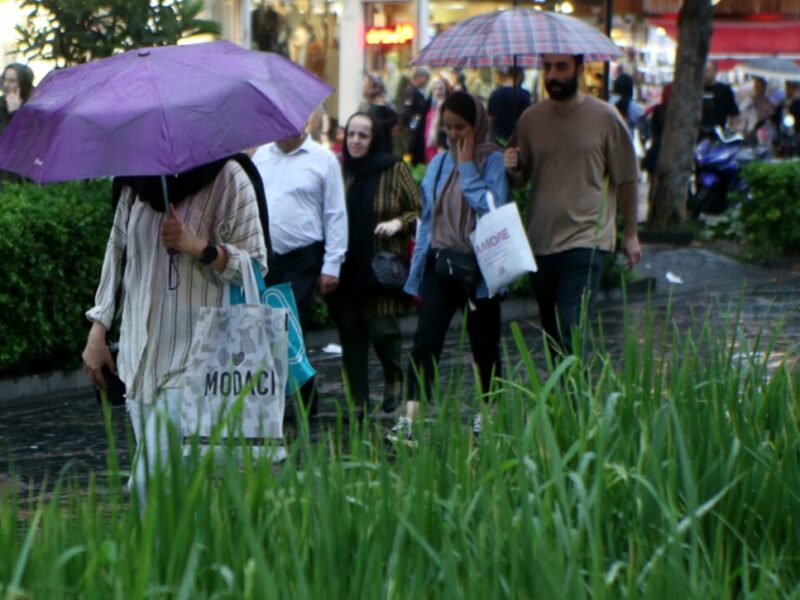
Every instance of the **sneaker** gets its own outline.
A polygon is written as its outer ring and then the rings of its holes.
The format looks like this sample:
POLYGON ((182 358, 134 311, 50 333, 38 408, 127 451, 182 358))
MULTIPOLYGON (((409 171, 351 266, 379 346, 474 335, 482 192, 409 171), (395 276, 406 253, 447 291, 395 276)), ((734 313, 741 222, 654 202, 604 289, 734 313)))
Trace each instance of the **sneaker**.
POLYGON ((473 417, 472 422, 472 434, 476 437, 480 436, 482 429, 482 418, 480 413, 476 413, 473 417))
POLYGON ((405 416, 400 416, 392 427, 387 435, 388 440, 394 443, 402 443, 416 445, 413 435, 413 421, 409 418, 405 416))
POLYGON ((379 408, 379 412, 383 412, 384 414, 391 415, 396 412, 400 405, 400 400, 399 396, 388 396, 384 398, 382 403, 379 408))

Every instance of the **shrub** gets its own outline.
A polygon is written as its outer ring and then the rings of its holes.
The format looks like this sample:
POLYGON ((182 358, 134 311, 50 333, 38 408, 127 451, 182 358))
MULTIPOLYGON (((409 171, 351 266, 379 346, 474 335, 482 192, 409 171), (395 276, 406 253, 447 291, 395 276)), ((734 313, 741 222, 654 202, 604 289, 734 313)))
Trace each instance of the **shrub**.
POLYGON ((745 242, 754 258, 761 259, 769 258, 800 246, 800 229, 796 226, 800 219, 800 163, 796 161, 778 163, 770 163, 758 162, 750 164, 744 169, 743 174, 750 191, 749 197, 740 204, 740 218, 745 242))
POLYGON ((32 184, 6 185, 0 193, 0 250, 4 265, 0 288, 0 378, 75 367, 79 362, 88 326, 83 313, 92 305, 112 220, 110 181, 92 181, 43 186, 32 184))

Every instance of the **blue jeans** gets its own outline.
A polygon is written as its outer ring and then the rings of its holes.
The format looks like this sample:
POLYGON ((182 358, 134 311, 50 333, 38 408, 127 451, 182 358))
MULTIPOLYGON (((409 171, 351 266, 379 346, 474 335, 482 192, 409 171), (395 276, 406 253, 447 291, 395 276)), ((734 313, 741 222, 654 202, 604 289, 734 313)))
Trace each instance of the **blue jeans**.
POLYGON ((580 248, 547 255, 536 256, 538 271, 531 274, 531 282, 539 308, 541 324, 548 336, 551 351, 559 353, 573 354, 572 332, 580 323, 583 298, 587 294, 587 314, 593 312, 605 260, 608 252, 596 249, 580 248))

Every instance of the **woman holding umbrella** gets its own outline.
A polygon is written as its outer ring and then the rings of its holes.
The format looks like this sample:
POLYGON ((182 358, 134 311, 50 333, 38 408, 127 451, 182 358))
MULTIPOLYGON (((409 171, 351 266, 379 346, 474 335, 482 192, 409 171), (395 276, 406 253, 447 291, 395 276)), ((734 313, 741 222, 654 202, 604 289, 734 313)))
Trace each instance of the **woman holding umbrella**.
POLYGON ((117 372, 127 388, 126 401, 137 443, 137 453, 129 486, 138 489, 140 501, 144 501, 146 479, 160 465, 167 465, 168 441, 167 424, 179 425, 182 386, 196 319, 201 306, 221 306, 226 283, 239 277, 241 261, 255 258, 265 273, 267 252, 257 204, 256 186, 262 186, 256 170, 247 157, 239 154, 235 160, 223 159, 171 177, 128 177, 115 179, 115 190, 119 190, 119 198, 94 305, 86 314, 92 325, 83 355, 85 369, 96 386, 104 387, 103 366, 117 372), (122 301, 122 312, 118 361, 115 365, 106 343, 106 334, 122 301), (164 181, 170 204, 165 212, 164 181), (122 294, 116 293, 121 284, 122 294))
MULTIPOLYGON (((489 210, 487 193, 491 192, 498 207, 507 201, 508 191, 501 149, 489 141, 489 124, 485 109, 479 99, 464 92, 455 92, 446 99, 441 108, 442 120, 450 150, 433 158, 422 183, 423 215, 408 280, 404 289, 408 294, 421 296, 420 312, 408 373, 408 399, 406 411, 393 428, 390 440, 409 440, 412 436, 412 420, 419 416, 421 392, 429 399, 436 369, 450 321, 455 311, 467 307, 466 327, 484 398, 489 391, 492 377, 500 373, 500 297, 489 298, 486 285, 475 266, 475 284, 453 278, 443 264, 475 257, 469 235, 474 229, 477 217, 489 210)), ((480 417, 473 419, 473 431, 480 431, 480 417)))
POLYGON ((389 252, 407 264, 408 260, 409 236, 413 233, 420 208, 419 191, 406 165, 399 159, 383 151, 382 130, 377 120, 365 111, 351 115, 345 130, 344 169, 349 231, 347 257, 342 267, 339 287, 329 300, 332 316, 338 328, 342 349, 343 364, 352 397, 356 404, 367 410, 369 397, 367 353, 371 342, 383 368, 385 382, 383 408, 386 413, 394 410, 401 395, 402 377, 401 356, 402 342, 398 316, 408 311, 409 304, 399 288, 393 291, 380 286, 373 271, 372 260, 376 253, 389 252))

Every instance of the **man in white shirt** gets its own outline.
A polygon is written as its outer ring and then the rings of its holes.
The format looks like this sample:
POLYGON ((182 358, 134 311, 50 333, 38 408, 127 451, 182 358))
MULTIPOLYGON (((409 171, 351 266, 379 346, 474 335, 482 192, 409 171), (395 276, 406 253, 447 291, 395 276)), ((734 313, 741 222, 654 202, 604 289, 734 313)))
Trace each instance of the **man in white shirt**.
MULTIPOLYGON (((268 207, 270 236, 274 252, 267 277, 267 285, 290 282, 296 299, 302 326, 307 329, 315 290, 326 296, 336 289, 347 246, 348 227, 343 183, 340 165, 334 154, 317 143, 305 133, 260 147, 252 157, 264 183, 268 207)), ((301 395, 310 413, 315 414, 313 378, 301 388, 301 395)))

